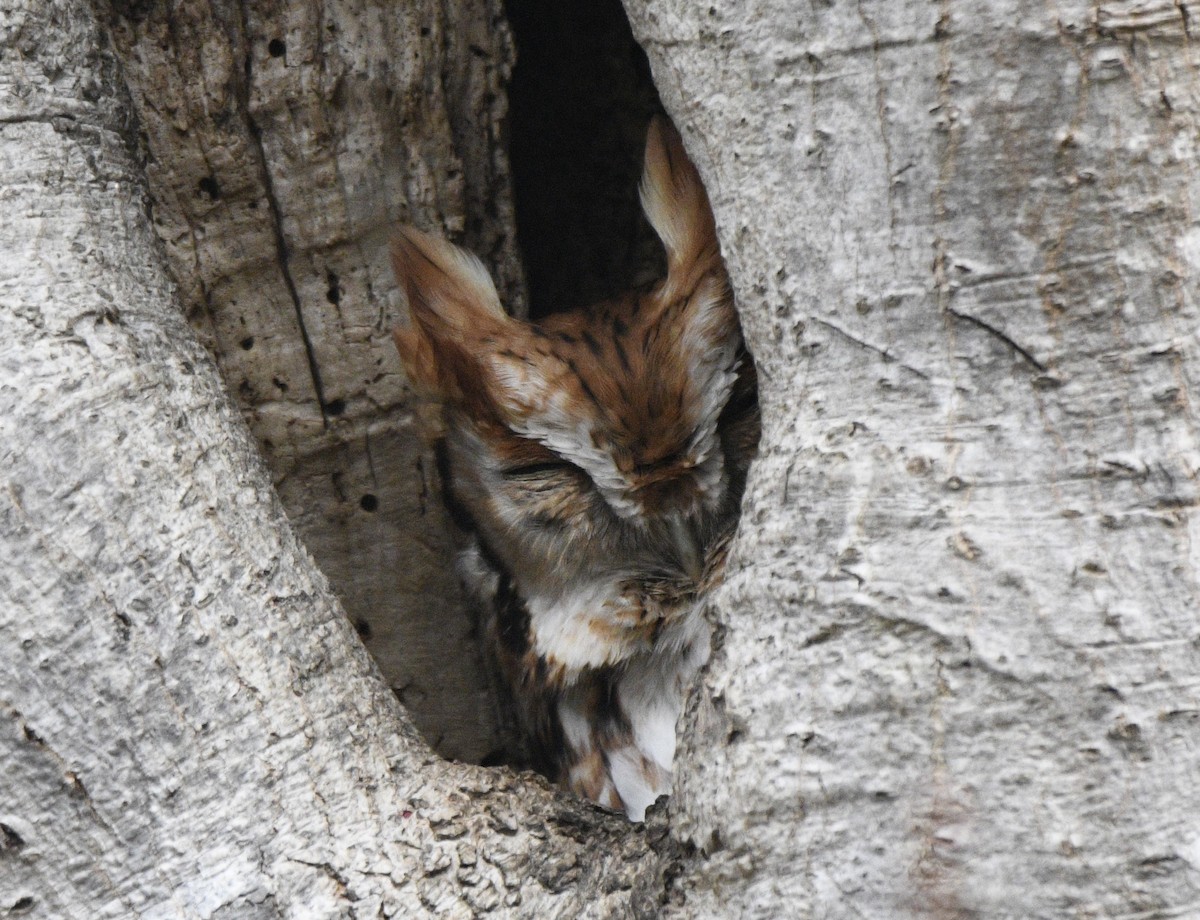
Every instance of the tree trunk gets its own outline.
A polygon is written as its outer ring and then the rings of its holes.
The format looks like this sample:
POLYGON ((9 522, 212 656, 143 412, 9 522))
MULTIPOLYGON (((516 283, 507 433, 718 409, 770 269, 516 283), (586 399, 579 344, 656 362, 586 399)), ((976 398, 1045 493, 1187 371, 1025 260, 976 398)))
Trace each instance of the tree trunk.
POLYGON ((1200 231, 1196 227, 1197 60, 1189 28, 1199 12, 1189 2, 985 3, 626 0, 658 85, 706 179, 760 375, 765 431, 729 579, 713 605, 721 633, 679 757, 672 829, 699 849, 679 878, 677 917, 1172 917, 1200 915, 1200 757, 1197 499, 1198 286, 1200 231))
MULTIPOLYGON (((0 560, 0 909, 30 917, 629 916, 722 917, 1181 917, 1200 912, 1197 584, 1196 288, 1200 235, 1192 223, 1197 102, 1188 3, 970 3, 627 0, 660 90, 707 182, 760 374, 765 432, 726 586, 714 597, 715 655, 688 711, 671 810, 674 864, 662 869, 643 830, 551 793, 539 781, 442 762, 420 741, 286 520, 271 478, 360 619, 383 607, 434 613, 392 649, 448 629, 465 655, 467 626, 437 570, 448 546, 416 468, 403 386, 382 341, 393 310, 382 242, 395 217, 458 229, 516 292, 503 159, 495 153, 506 45, 494 5, 473 16, 459 5, 276 4, 116 2, 111 55, 90 6, 78 0, 10 0, 0 25, 0 560), (163 257, 251 426, 252 440, 172 294, 163 257), (411 557, 433 572, 388 589, 411 557), (430 522, 410 534, 403 508, 430 522)), ((468 754, 488 745, 468 665, 428 718, 448 720, 468 754)), ((431 674, 425 652, 393 661, 394 675, 431 674)))
POLYGON ((0 732, 0 914, 41 918, 466 917, 477 915, 626 916, 655 897, 657 863, 648 855, 645 830, 549 790, 542 781, 443 762, 425 746, 357 638, 332 591, 291 530, 252 439, 174 298, 150 223, 130 113, 114 59, 89 5, 76 0, 21 0, 0 13, 0 253, 0 732))

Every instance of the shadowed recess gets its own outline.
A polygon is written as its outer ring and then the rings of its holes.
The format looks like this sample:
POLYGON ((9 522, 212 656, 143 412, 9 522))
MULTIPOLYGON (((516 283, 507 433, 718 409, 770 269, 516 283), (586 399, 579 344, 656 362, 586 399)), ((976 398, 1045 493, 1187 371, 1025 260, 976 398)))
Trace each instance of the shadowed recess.
POLYGON ((662 109, 644 52, 635 41, 620 0, 507 0, 506 10, 516 41, 517 61, 509 90, 508 138, 517 217, 518 238, 527 275, 531 317, 596 302, 663 274, 662 249, 641 213, 637 192, 648 120, 662 109))

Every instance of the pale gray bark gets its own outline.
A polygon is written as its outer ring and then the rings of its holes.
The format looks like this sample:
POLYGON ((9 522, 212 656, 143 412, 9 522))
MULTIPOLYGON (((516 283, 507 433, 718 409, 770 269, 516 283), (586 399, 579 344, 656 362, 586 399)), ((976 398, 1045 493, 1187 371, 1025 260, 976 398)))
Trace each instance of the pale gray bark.
POLYGON ((117 68, 88 4, 71 0, 24 0, 0 10, 0 556, 0 915, 41 918, 142 918, 578 916, 626 916, 653 897, 655 866, 642 829, 548 790, 542 781, 443 762, 423 743, 356 636, 332 591, 291 530, 249 433, 181 312, 148 218, 146 193, 117 68))
POLYGON ((677 917, 1200 917, 1200 652, 1197 445, 1198 107, 1196 5, 1184 2, 857 2, 626 0, 661 91, 706 179, 760 374, 765 430, 730 577, 714 606, 722 632, 678 764, 673 831, 701 848, 679 883, 677 917))

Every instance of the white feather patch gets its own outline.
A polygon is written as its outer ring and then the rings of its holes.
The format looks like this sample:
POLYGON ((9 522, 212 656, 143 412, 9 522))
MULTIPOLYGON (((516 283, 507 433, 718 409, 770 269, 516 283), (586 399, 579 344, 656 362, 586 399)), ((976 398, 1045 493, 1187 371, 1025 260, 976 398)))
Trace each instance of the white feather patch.
POLYGON ((604 617, 606 610, 614 613, 612 621, 616 622, 615 611, 628 603, 622 597, 618 584, 614 582, 600 582, 585 585, 555 596, 535 595, 527 600, 537 652, 565 666, 569 673, 588 667, 594 668, 616 663, 629 655, 632 650, 628 643, 604 642, 589 625, 592 620, 604 617))
POLYGON ((670 771, 662 771, 655 767, 648 768, 636 746, 627 746, 608 753, 609 775, 625 806, 626 814, 631 821, 639 822, 644 820, 646 810, 659 796, 670 792, 670 771))

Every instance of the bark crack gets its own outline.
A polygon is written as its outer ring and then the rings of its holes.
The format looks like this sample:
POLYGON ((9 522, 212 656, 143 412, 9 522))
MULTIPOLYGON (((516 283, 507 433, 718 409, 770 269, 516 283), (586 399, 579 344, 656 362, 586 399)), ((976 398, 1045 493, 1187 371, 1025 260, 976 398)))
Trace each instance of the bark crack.
POLYGON ((330 862, 324 861, 319 862, 306 860, 295 857, 287 857, 288 861, 319 870, 336 884, 339 888, 339 894, 349 901, 357 900, 350 888, 348 878, 336 869, 330 862))
POLYGON ((886 363, 897 363, 902 368, 924 380, 931 381, 930 375, 898 359, 886 349, 860 339, 833 323, 818 317, 814 317, 813 321, 837 333, 846 339, 865 349, 875 353, 882 357, 886 363))
POLYGON ((1040 373, 1046 373, 1047 367, 1033 356, 1030 352, 1003 332, 990 324, 974 316, 959 311, 947 306, 947 313, 961 320, 969 323, 985 331, 998 339, 1023 358, 1040 373))
POLYGON ((5 116, 0 117, 0 125, 11 126, 30 124, 48 124, 57 130, 60 122, 65 121, 74 122, 78 120, 71 113, 48 111, 5 116))
POLYGON ((256 154, 260 177, 269 212, 277 259, 283 281, 293 307, 323 425, 328 429, 329 422, 323 384, 318 361, 305 320, 301 300, 290 267, 290 252, 283 229, 281 209, 268 163, 261 128, 252 115, 249 96, 252 77, 252 60, 248 27, 243 9, 242 36, 245 58, 243 80, 240 90, 240 102, 248 135, 256 154))

